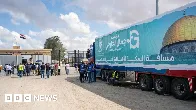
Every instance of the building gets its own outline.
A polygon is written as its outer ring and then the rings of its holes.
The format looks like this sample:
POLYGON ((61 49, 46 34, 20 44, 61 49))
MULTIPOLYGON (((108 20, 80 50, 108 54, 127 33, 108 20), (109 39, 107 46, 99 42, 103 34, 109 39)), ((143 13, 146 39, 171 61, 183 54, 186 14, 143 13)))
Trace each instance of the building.
POLYGON ((52 49, 45 49, 33 50, 29 50, 13 49, 4 49, 0 50, 0 64, 2 65, 9 64, 16 65, 20 63, 34 63, 38 61, 41 62, 47 63, 51 63, 51 53, 52 49))
POLYGON ((18 57, 11 55, 0 55, 0 65, 10 64, 15 65, 17 65, 17 60, 19 65, 20 62, 21 64, 22 62, 22 56, 18 56, 18 57))

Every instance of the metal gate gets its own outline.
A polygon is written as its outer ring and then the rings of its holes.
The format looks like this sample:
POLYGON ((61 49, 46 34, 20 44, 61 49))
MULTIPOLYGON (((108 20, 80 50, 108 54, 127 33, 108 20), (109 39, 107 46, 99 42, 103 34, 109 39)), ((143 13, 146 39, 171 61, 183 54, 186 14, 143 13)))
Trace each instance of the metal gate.
POLYGON ((73 50, 75 51, 67 51, 68 56, 67 54, 68 57, 66 62, 70 64, 70 66, 72 66, 73 68, 74 64, 79 64, 82 60, 82 59, 86 58, 86 55, 87 51, 81 51, 77 50, 79 51, 73 50))

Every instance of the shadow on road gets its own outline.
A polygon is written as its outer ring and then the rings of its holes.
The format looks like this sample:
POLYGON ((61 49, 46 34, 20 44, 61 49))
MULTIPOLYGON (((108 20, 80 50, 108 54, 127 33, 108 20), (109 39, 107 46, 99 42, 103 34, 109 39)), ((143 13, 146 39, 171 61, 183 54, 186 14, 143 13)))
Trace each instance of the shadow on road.
POLYGON ((42 79, 40 78, 33 78, 36 79, 42 79))
POLYGON ((69 82, 81 87, 100 96, 116 103, 123 106, 134 110, 135 109, 139 110, 142 108, 149 109, 148 107, 150 107, 150 109, 162 109, 162 108, 167 109, 173 108, 178 109, 187 109, 187 106, 192 106, 196 107, 196 103, 195 105, 196 100, 195 98, 188 101, 184 101, 176 99, 171 96, 166 96, 158 95, 152 92, 140 91, 142 90, 130 87, 122 87, 109 85, 102 81, 98 80, 96 81, 98 82, 90 83, 90 84, 86 82, 84 83, 80 83, 79 78, 80 77, 75 77, 71 76, 64 79, 67 80, 69 82))
POLYGON ((20 77, 14 76, 10 77, 13 78, 18 78, 20 77))

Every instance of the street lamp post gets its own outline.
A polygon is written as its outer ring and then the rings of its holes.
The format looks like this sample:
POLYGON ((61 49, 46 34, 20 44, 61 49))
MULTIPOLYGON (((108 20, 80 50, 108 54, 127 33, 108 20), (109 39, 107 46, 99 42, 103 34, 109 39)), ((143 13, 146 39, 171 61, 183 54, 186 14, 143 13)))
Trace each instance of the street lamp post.
MULTIPOLYGON (((17 40, 15 35, 14 37, 13 40, 13 47, 16 46, 18 46, 17 40)), ((16 65, 18 65, 18 55, 16 53, 16 65)))
POLYGON ((156 0, 156 15, 158 15, 159 8, 158 5, 159 0, 156 0))
POLYGON ((60 65, 60 56, 61 50, 59 50, 59 67, 60 65))

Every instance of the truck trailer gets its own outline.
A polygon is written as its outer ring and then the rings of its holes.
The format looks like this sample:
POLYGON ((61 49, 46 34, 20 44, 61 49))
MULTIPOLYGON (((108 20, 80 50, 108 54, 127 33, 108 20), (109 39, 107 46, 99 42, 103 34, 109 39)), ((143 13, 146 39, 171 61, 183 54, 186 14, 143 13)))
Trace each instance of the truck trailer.
POLYGON ((162 95, 167 94, 171 94, 178 99, 185 100, 193 96, 196 90, 196 2, 193 2, 181 7, 176 9, 154 17, 145 21, 140 22, 127 27, 102 36, 96 38, 92 48, 93 54, 92 58, 96 65, 96 70, 101 72, 101 78, 107 80, 111 78, 115 79, 113 83, 114 83, 127 78, 134 83, 138 83, 142 91, 150 91, 154 90, 156 94, 162 95), (114 71, 118 78, 113 76, 114 71))

